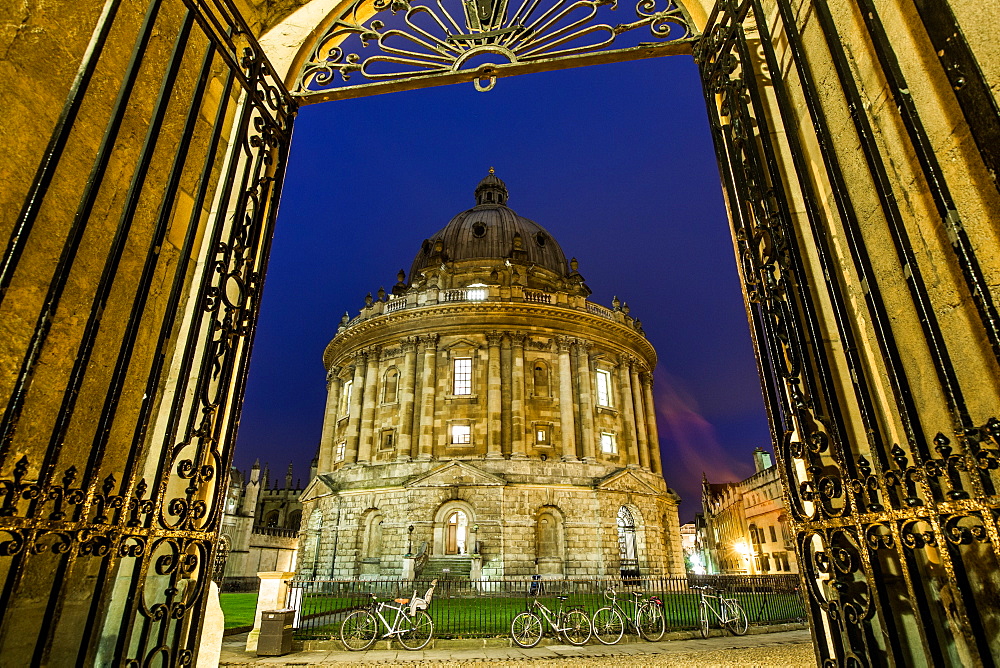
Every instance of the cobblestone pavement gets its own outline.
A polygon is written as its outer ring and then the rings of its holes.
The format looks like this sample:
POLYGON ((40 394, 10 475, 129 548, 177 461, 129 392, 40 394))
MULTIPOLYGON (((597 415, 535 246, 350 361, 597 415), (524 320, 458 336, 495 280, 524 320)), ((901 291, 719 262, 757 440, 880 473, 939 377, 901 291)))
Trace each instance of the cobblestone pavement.
POLYGON ((775 668, 779 667, 803 668, 815 666, 815 658, 808 630, 800 630, 738 637, 726 636, 692 640, 678 640, 666 642, 622 644, 614 646, 590 645, 579 647, 564 645, 551 645, 529 649, 509 648, 455 649, 437 649, 421 651, 371 650, 364 652, 317 650, 298 652, 279 657, 258 657, 241 651, 234 641, 227 642, 220 662, 221 666, 315 666, 402 665, 417 668, 449 668, 487 663, 496 668, 512 666, 530 666, 534 668, 549 666, 626 666, 640 668, 651 666, 746 667, 775 668))

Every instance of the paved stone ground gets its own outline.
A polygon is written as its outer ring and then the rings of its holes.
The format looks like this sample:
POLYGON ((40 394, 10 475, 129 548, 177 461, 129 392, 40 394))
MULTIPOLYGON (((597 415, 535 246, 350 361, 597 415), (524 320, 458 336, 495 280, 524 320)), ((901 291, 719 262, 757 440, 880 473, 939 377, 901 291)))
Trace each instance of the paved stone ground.
POLYGON ((817 665, 808 630, 798 630, 740 637, 723 636, 706 639, 624 644, 609 646, 591 644, 581 647, 562 645, 541 646, 529 649, 498 647, 475 649, 436 649, 412 652, 404 650, 373 650, 358 652, 322 650, 300 651, 280 657, 257 657, 244 651, 245 635, 228 637, 224 645, 220 666, 310 666, 404 665, 416 668, 449 668, 487 663, 496 668, 529 665, 533 668, 549 666, 627 666, 631 668, 643 668, 647 666, 666 666, 792 668, 804 668, 817 665))

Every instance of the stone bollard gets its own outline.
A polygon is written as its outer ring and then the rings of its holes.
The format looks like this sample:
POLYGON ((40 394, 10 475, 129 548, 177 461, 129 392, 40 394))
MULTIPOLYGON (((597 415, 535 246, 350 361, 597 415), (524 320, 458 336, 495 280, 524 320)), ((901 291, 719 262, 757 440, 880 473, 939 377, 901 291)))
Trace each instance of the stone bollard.
POLYGON ((260 580, 260 584, 253 629, 248 635, 246 647, 246 652, 256 652, 261 625, 262 611, 284 609, 287 597, 287 581, 294 577, 294 572, 276 571, 278 572, 258 572, 257 575, 260 580))
POLYGON ((415 576, 415 559, 411 557, 404 557, 402 561, 402 570, 401 579, 404 581, 412 581, 415 576))

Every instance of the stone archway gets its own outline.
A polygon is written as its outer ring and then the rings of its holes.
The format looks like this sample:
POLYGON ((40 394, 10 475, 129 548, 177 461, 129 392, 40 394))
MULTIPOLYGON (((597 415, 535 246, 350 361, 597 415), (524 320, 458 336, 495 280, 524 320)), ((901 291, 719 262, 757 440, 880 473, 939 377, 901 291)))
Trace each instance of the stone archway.
POLYGON ((457 500, 445 501, 434 514, 432 554, 436 556, 462 556, 472 554, 475 550, 476 533, 473 528, 477 526, 475 510, 468 502, 457 500))
MULTIPOLYGON (((220 475, 228 466, 295 105, 281 85, 307 35, 330 14, 330 2, 270 4, 263 10, 168 1, 133 6, 112 0, 75 5, 72 14, 28 10, 5 50, 4 133, 18 154, 5 165, 0 273, 4 413, 0 426, 1 556, 6 579, 0 606, 0 652, 24 663, 191 662, 219 529, 220 475)), ((836 663, 996 663, 1000 620, 992 600, 1000 552, 996 491, 1000 466, 1000 319, 997 315, 1000 123, 994 91, 1000 77, 986 37, 1000 27, 997 7, 971 0, 832 3, 827 0, 722 0, 708 12, 689 7, 700 36, 696 46, 761 376, 820 659, 836 663)), ((466 80, 503 75, 497 70, 455 74, 466 80)))

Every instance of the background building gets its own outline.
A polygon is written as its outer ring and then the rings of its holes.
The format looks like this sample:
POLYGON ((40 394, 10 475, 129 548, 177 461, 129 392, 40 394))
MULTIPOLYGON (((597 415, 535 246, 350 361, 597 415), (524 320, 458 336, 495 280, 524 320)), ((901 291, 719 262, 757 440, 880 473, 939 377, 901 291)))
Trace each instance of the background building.
MULTIPOLYGON (((277 477, 271 482, 269 468, 266 464, 262 471, 259 462, 255 462, 248 477, 233 466, 230 471, 220 538, 221 544, 216 563, 216 577, 222 576, 224 585, 237 586, 239 581, 245 581, 254 587, 258 585, 257 573, 264 571, 291 571, 295 569, 302 509, 299 498, 304 489, 300 479, 293 484, 293 469, 290 463, 281 488, 277 477)), ((313 467, 310 477, 316 473, 313 467)))
POLYGON ((347 316, 323 355, 328 374, 328 401, 316 477, 302 496, 307 532, 299 573, 315 577, 399 576, 404 553, 428 555, 426 575, 441 569, 478 576, 543 574, 553 576, 683 573, 675 494, 667 488, 662 475, 651 385, 656 355, 627 306, 615 299, 611 309, 592 302, 575 258, 568 263, 558 243, 540 226, 507 208, 508 189, 492 172, 475 188, 476 207, 461 213, 423 243, 407 276, 401 270, 389 295, 381 288, 353 320, 347 316))
POLYGON ((743 481, 715 484, 703 479, 702 512, 695 523, 702 557, 708 573, 734 574, 798 573, 798 567, 795 555, 795 548, 784 503, 780 477, 769 453, 758 447, 753 453, 756 472, 743 481))

